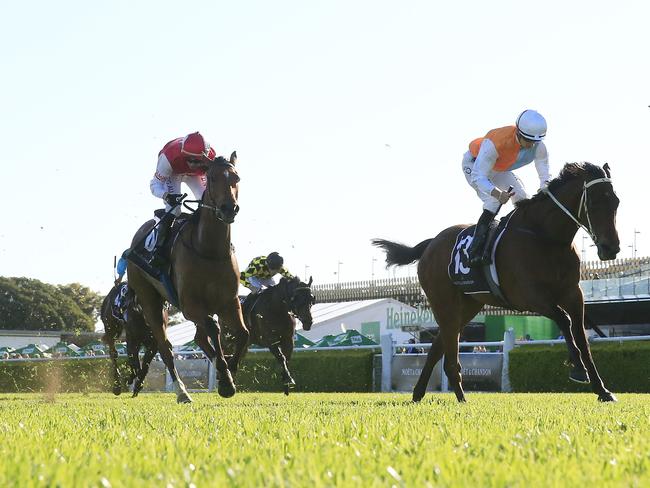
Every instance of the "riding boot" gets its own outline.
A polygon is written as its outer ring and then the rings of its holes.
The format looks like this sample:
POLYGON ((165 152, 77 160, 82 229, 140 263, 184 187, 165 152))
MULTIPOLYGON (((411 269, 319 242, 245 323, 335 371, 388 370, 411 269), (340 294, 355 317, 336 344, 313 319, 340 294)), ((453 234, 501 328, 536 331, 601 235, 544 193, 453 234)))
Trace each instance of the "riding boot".
POLYGON ((167 239, 172 224, 174 220, 174 215, 171 213, 166 213, 161 219, 158 225, 156 241, 150 261, 150 264, 156 268, 160 269, 165 267, 168 263, 166 258, 165 258, 163 249, 167 239))
POLYGON ((485 252, 485 247, 489 229, 495 214, 488 210, 484 210, 478 221, 471 244, 468 250, 470 267, 477 267, 482 265, 491 263, 491 259, 489 253, 485 252))

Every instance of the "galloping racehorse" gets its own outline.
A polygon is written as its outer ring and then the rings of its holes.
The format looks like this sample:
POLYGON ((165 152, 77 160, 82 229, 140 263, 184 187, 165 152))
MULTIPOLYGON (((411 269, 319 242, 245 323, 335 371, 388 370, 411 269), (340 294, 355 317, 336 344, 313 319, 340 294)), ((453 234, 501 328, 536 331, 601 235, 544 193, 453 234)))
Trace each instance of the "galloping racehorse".
MULTIPOLYGON (((529 199, 518 202, 496 251, 496 264, 502 292, 513 309, 534 312, 554 320, 561 329, 566 341, 573 366, 571 379, 589 381, 600 401, 616 401, 615 396, 606 389, 593 361, 584 328, 584 299, 579 285, 580 261, 572 242, 579 226, 583 227, 592 237, 601 260, 613 260, 620 250, 615 221, 619 200, 613 189, 608 166, 601 167, 588 163, 570 163, 565 165, 559 176, 550 182, 547 188, 529 199)), ((429 351, 425 364, 413 393, 413 401, 421 401, 433 369, 444 353, 444 370, 459 402, 465 400, 461 381, 458 345, 460 331, 486 304, 500 305, 499 300, 490 295, 465 295, 451 283, 447 269, 457 235, 468 226, 458 225, 444 230, 434 238, 423 241, 413 248, 378 238, 372 242, 387 252, 387 265, 404 265, 419 260, 418 277, 439 325, 439 333, 429 351)))
MULTIPOLYGON (((218 392, 223 397, 232 397, 236 391, 232 376, 236 371, 238 364, 246 349, 249 333, 243 321, 240 304, 237 294, 239 283, 239 268, 231 247, 231 225, 240 209, 237 203, 239 178, 235 168, 237 154, 233 152, 229 160, 220 157, 209 163, 206 175, 207 187, 199 204, 199 209, 180 229, 171 250, 171 263, 170 276, 178 296, 179 307, 185 317, 195 323, 197 329, 195 340, 215 365, 218 375, 218 392), (227 363, 221 346, 220 325, 213 317, 214 313, 227 324, 235 337, 235 354, 227 363)), ((156 340, 160 354, 171 375, 178 402, 192 402, 190 397, 174 366, 171 344, 167 338, 163 316, 163 304, 168 297, 162 284, 149 276, 130 261, 128 265, 129 284, 135 291, 147 322, 156 340)), ((152 220, 143 225, 133 237, 133 247, 155 226, 152 220)))
MULTIPOLYGON (((127 350, 130 373, 126 382, 129 386, 135 381, 133 392, 134 398, 141 391, 150 363, 157 351, 156 343, 150 330, 145 321, 134 294, 126 282, 115 285, 104 299, 102 303, 100 316, 105 328, 105 332, 101 340, 108 345, 113 369, 113 393, 118 396, 123 391, 117 364, 118 353, 115 347, 115 342, 125 329, 126 334, 127 350), (124 293, 123 312, 114 313, 114 302, 120 293, 124 293), (140 362, 139 353, 141 346, 145 346, 145 353, 142 362, 140 362)), ((165 312, 165 323, 168 318, 165 312)))
POLYGON ((288 279, 283 277, 278 284, 264 291, 248 304, 244 303, 244 316, 246 324, 250 332, 250 342, 269 348, 280 364, 282 371, 282 377, 284 388, 284 393, 288 396, 290 387, 294 386, 295 382, 288 369, 288 363, 293 353, 295 329, 295 317, 301 320, 304 330, 310 330, 313 322, 311 314, 311 308, 315 300, 310 288, 312 281, 311 277, 308 283, 301 282, 299 278, 288 279))

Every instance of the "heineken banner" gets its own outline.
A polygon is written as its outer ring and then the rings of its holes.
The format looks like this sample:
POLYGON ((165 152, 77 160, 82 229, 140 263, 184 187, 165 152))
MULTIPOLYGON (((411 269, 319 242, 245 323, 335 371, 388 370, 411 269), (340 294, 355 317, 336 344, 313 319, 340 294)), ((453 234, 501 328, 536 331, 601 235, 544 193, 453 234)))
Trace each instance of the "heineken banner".
MULTIPOLYGON (((461 353, 460 357, 463 388, 468 391, 501 391, 501 379, 503 359, 503 353, 461 353)), ((412 391, 419 377, 426 360, 426 354, 398 354, 393 357, 392 368, 392 390, 408 392, 412 391)), ((431 378, 427 387, 427 391, 441 391, 441 382, 442 360, 434 368, 431 378)))

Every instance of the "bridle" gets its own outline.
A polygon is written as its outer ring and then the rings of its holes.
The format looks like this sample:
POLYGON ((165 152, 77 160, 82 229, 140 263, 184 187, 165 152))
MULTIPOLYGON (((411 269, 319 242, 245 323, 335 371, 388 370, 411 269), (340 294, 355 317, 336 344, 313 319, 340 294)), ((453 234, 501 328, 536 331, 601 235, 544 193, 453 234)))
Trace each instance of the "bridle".
MULTIPOLYGON (((311 297, 311 288, 308 286, 302 286, 298 285, 292 292, 291 297, 286 297, 289 299, 282 299, 283 303, 287 306, 289 313, 293 315, 294 317, 299 318, 298 315, 295 302, 297 297, 296 296, 298 291, 308 290, 311 297)), ((309 300, 313 302, 313 298, 309 300)))
POLYGON ((543 192, 548 195, 553 202, 580 227, 584 229, 591 237, 594 243, 599 242, 593 230, 589 213, 588 198, 588 189, 592 186, 599 183, 611 183, 611 180, 608 176, 603 178, 599 178, 583 183, 583 188, 578 209, 578 214, 576 218, 547 188, 542 189, 543 192), (583 209, 587 222, 587 226, 583 225, 580 221, 583 209))
MULTIPOLYGON (((206 208, 213 211, 217 220, 224 223, 230 223, 225 220, 223 210, 215 205, 211 205, 204 203, 202 198, 198 203, 198 208, 206 208)), ((224 168, 229 171, 234 169, 234 165, 229 162, 218 162, 214 163, 224 168)), ((215 200, 211 193, 211 187, 208 185, 206 192, 212 201, 216 201, 215 200)), ((235 204, 234 209, 234 216, 239 212, 239 205, 235 204)))

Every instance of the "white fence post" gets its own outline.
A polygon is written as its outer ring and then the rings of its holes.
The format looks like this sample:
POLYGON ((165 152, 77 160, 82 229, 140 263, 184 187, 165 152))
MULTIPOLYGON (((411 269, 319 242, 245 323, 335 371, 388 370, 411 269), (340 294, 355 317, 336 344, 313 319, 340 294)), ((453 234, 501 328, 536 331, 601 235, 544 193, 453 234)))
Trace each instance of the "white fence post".
POLYGON ((448 378, 445 372, 444 367, 444 359, 445 359, 444 355, 443 355, 440 361, 441 367, 441 392, 447 392, 449 391, 449 387, 448 378))
POLYGON ((213 361, 208 360, 208 391, 212 393, 215 389, 216 381, 216 368, 213 361))
POLYGON ((171 376, 167 367, 165 365, 165 391, 168 392, 172 392, 173 390, 173 384, 171 376))
POLYGON ((392 372, 393 347, 392 340, 392 336, 389 334, 385 334, 380 336, 380 342, 382 358, 381 389, 382 392, 391 392, 392 372))
POLYGON ((515 342, 514 328, 509 328, 504 332, 503 347, 502 376, 502 383, 501 392, 511 392, 512 390, 509 377, 509 352, 514 348, 515 342))

